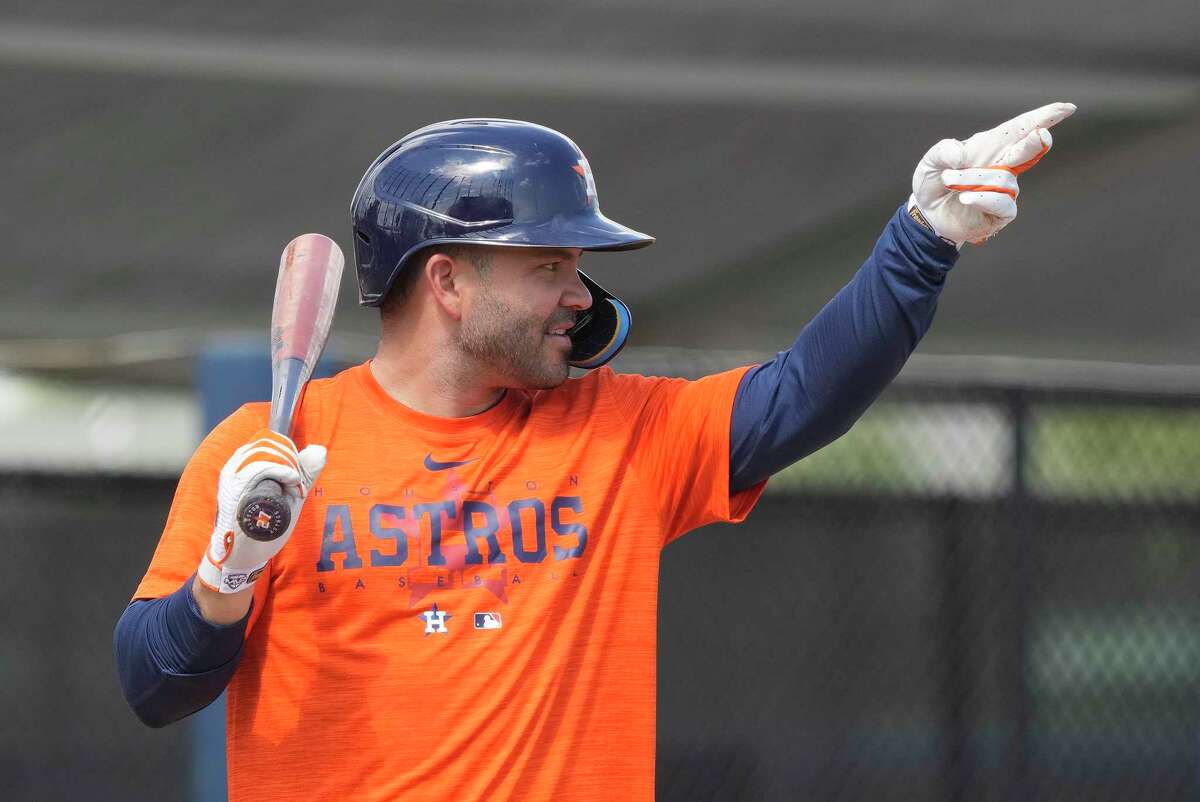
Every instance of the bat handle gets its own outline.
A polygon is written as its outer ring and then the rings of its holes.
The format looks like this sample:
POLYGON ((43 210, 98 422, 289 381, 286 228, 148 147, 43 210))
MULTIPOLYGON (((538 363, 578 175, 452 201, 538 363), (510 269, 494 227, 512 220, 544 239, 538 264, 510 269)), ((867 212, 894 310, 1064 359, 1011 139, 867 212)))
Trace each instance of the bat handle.
POLYGON ((243 534, 255 540, 266 542, 274 540, 286 532, 291 520, 291 509, 287 502, 284 488, 277 482, 268 479, 261 482, 247 495, 238 511, 237 522, 243 534))

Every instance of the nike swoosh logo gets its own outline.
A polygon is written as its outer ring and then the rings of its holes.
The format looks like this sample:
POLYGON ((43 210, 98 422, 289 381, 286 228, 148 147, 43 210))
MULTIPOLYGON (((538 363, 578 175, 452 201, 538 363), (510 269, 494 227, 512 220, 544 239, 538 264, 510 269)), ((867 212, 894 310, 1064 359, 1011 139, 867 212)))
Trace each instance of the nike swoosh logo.
POLYGON ((467 460, 461 461, 440 462, 433 459, 432 452, 424 458, 424 466, 431 471, 439 471, 462 466, 474 461, 479 458, 472 458, 467 460))

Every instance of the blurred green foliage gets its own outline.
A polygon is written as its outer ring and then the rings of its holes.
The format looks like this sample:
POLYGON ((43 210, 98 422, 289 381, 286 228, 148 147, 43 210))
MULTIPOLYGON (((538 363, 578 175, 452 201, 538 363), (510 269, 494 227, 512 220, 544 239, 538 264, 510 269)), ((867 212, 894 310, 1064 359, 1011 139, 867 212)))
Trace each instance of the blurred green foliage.
POLYGON ((1200 410, 1140 407, 1055 406, 1038 408, 1033 414, 1029 434, 1030 460, 1028 478, 1038 493, 1053 497, 1131 499, 1193 500, 1200 496, 1200 410))
MULTIPOLYGON (((996 497, 1008 493, 1013 483, 1014 436, 1011 412, 1000 402, 925 403, 907 400, 882 402, 871 408, 846 436, 773 477, 770 488, 774 493, 815 489, 893 494, 958 495, 970 498, 996 497)), ((1028 419, 1026 480, 1033 494, 1049 499, 1186 501, 1200 499, 1200 410, 1131 406, 1062 405, 1032 405, 1028 419)))

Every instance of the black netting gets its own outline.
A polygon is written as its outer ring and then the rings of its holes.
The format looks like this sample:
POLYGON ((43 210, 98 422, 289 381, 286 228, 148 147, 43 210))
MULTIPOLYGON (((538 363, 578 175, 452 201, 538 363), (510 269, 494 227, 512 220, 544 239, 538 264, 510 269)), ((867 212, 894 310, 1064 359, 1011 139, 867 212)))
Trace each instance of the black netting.
POLYGON ((909 386, 891 390, 844 439, 780 475, 749 521, 738 527, 719 526, 684 537, 664 553, 660 631, 659 800, 1079 800, 1179 800, 1200 798, 1200 531, 1200 402, 1116 395, 909 386))
POLYGON ((186 726, 150 731, 128 710, 117 685, 111 644, 113 628, 148 563, 164 521, 175 482, 129 478, 25 476, 6 475, 0 483, 6 557, 0 564, 0 630, 6 639, 0 658, 0 699, 4 702, 0 731, 0 798, 6 802, 60 800, 186 800, 190 783, 190 745, 186 726))

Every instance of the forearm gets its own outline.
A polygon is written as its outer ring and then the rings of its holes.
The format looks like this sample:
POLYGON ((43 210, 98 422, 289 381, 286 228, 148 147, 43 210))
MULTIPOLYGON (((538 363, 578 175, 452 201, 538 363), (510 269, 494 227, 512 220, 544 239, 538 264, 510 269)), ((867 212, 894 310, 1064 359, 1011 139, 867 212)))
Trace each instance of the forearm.
MULTIPOLYGON (((211 623, 202 615, 199 600, 192 594, 193 579, 189 578, 179 590, 165 598, 135 601, 123 613, 114 631, 114 654, 122 690, 129 705, 144 723, 157 727, 176 721, 204 707, 220 695, 236 669, 247 622, 251 594, 226 594, 240 597, 246 608, 241 617, 226 625, 211 623)), ((230 614, 234 607, 217 612, 230 614)))
POLYGON ((946 274, 958 258, 957 250, 914 222, 901 209, 889 222, 867 261, 853 278, 800 333, 792 348, 747 373, 737 393, 731 423, 731 488, 734 492, 751 486, 843 435, 898 373, 931 324, 946 274))

